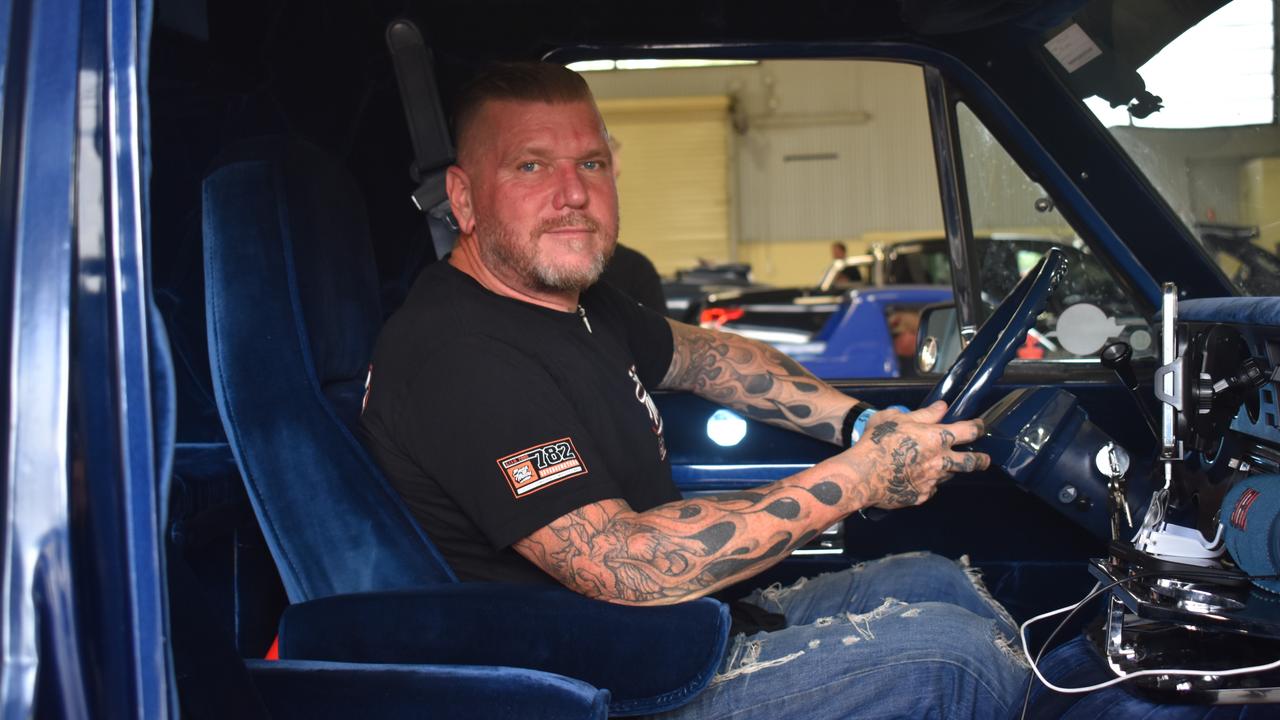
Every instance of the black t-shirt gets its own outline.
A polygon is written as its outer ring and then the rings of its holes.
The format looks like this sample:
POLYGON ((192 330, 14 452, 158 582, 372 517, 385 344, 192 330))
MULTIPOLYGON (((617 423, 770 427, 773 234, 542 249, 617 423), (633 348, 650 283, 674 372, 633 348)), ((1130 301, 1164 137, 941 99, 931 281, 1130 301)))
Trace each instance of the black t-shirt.
POLYGON ((508 546, 559 517, 591 502, 620 497, 640 512, 680 497, 671 478, 660 417, 646 389, 658 385, 670 365, 673 343, 667 321, 603 283, 582 294, 582 315, 549 309, 494 294, 445 261, 424 269, 401 309, 387 322, 376 344, 361 425, 364 442, 422 526, 461 579, 551 583, 552 579, 508 546))

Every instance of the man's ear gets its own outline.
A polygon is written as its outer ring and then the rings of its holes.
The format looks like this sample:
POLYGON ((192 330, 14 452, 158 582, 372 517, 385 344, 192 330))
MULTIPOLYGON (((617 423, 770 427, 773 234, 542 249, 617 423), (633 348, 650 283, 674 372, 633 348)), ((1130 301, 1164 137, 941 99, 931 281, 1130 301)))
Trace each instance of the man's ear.
POLYGON ((454 217, 457 221, 460 233, 464 235, 473 234, 475 226, 475 216, 472 198, 472 187, 469 177, 463 169, 456 165, 452 165, 447 169, 446 178, 446 190, 454 217))

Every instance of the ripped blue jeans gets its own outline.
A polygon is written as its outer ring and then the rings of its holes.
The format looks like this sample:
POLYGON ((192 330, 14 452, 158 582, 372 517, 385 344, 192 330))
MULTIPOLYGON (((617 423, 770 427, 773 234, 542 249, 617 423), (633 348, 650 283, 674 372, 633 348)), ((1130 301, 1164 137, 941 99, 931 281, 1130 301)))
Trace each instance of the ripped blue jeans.
POLYGON ((1019 708, 1029 671, 1019 652, 1016 626, 1003 608, 993 600, 965 559, 955 561, 925 553, 892 556, 845 570, 801 580, 788 587, 775 586, 753 592, 745 601, 787 617, 786 629, 732 637, 721 668, 709 686, 689 704, 658 717, 684 720, 707 718, 781 720, 843 718, 1004 718, 1019 708))

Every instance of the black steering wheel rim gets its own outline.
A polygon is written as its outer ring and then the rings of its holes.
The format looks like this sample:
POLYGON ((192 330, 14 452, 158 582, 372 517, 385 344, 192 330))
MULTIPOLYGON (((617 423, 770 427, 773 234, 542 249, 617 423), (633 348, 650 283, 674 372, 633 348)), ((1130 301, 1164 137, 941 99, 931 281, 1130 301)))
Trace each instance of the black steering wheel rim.
POLYGON ((1036 266, 1021 279, 1012 291, 1000 304, 960 354, 945 376, 936 384, 924 401, 926 406, 940 399, 948 402, 948 408, 941 422, 968 419, 976 415, 1007 365, 1014 357, 1036 319, 1046 308, 1049 297, 1067 270, 1066 252, 1058 248, 1050 248, 1036 266))

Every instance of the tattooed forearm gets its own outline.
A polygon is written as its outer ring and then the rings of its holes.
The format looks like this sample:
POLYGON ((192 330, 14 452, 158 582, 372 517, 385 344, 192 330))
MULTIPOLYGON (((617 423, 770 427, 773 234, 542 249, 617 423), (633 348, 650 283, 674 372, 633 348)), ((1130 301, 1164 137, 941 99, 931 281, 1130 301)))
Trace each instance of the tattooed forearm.
POLYGON ((797 430, 826 441, 839 444, 844 416, 852 405, 853 400, 820 381, 793 359, 766 344, 735 335, 671 322, 675 351, 662 387, 691 391, 710 400, 732 407, 750 418, 797 430))
POLYGON ((637 514, 618 499, 592 503, 565 515, 514 545, 515 549, 571 589, 593 598, 629 604, 661 604, 693 599, 769 567, 850 511, 845 506, 851 494, 842 488, 850 479, 818 475, 816 483, 809 475, 797 482, 781 481, 764 490, 704 496, 668 504, 637 514))
POLYGON ((820 502, 829 506, 837 506, 843 497, 843 491, 838 483, 830 480, 825 480, 805 489, 820 502))
MULTIPOLYGON (((946 409, 941 403, 912 413, 877 416, 867 433, 870 439, 794 475, 759 488, 690 498, 636 513, 621 499, 609 499, 585 505, 556 519, 512 545, 517 552, 569 588, 590 597, 626 604, 666 604, 697 598, 766 569, 834 523, 860 508, 875 506, 891 509, 916 505, 928 499, 951 473, 984 469, 990 461, 985 454, 954 450, 953 445, 971 442, 983 433, 982 421, 967 421, 941 426, 934 424, 946 409)), ((692 374, 700 384, 726 369, 710 361, 701 373, 692 374)), ((720 357, 739 351, 730 342, 720 357)))

